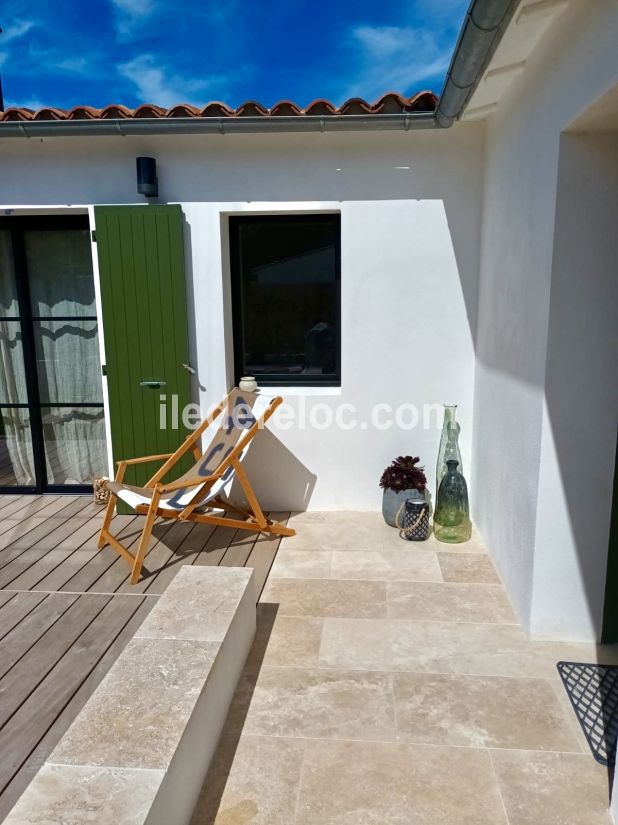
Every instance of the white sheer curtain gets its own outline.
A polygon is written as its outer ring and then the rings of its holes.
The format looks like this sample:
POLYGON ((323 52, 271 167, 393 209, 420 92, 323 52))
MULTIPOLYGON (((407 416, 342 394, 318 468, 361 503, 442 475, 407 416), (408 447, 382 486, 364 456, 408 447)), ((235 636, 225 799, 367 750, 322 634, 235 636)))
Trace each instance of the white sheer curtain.
MULTIPOLYGON (((96 321, 82 319, 96 316, 91 254, 88 231, 72 230, 34 231, 26 233, 26 252, 33 317, 45 320, 33 321, 41 403, 77 404, 100 403, 102 399, 101 374, 96 321)), ((62 407, 50 406, 42 409, 48 484, 86 484, 106 473, 106 454, 103 409, 94 407, 62 407)))
POLYGON ((11 238, 8 231, 0 229, 0 444, 0 484, 7 486, 28 486, 34 483, 31 431, 29 421, 30 416, 27 408, 2 407, 3 404, 27 403, 27 397, 21 337, 20 321, 5 319, 18 316, 11 238))

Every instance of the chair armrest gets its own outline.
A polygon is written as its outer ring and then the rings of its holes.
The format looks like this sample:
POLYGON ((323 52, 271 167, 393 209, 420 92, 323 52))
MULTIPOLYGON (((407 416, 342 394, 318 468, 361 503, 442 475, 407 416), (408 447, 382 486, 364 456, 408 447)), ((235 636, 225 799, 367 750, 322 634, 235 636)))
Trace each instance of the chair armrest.
POLYGON ((153 461, 161 460, 170 458, 174 453, 170 453, 168 454, 164 454, 147 456, 119 461, 116 462, 117 465, 123 464, 128 465, 143 463, 153 461))

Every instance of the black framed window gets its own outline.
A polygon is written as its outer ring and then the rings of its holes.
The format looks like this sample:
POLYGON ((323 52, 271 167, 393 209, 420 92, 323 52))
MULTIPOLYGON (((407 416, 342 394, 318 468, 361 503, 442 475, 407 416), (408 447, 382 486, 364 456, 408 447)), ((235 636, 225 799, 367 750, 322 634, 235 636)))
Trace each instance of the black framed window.
POLYGON ((340 214, 304 215, 292 215, 230 217, 230 253, 232 284, 234 347, 236 382, 244 375, 255 375, 260 385, 336 386, 340 384, 340 214))

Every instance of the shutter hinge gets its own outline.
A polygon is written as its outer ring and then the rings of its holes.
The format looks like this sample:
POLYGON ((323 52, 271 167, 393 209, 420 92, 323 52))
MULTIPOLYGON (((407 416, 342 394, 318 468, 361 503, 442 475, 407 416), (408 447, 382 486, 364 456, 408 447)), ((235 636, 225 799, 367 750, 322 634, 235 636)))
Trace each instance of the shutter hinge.
POLYGON ((92 229, 94 230, 91 230, 91 234, 92 242, 97 243, 96 230, 92 229))
POLYGON ((107 376, 107 368, 105 364, 104 364, 102 365, 101 366, 101 372, 102 376, 107 376))

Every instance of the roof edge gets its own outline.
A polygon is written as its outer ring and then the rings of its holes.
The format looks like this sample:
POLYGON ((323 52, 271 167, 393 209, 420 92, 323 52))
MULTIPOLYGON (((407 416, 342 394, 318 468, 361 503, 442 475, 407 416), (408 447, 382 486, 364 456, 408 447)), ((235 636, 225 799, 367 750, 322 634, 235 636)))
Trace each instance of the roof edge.
POLYGON ((470 99, 477 87, 511 20, 521 0, 472 0, 462 26, 460 33, 437 105, 435 115, 438 127, 447 128, 462 116, 470 99))
POLYGON ((122 136, 156 134, 229 134, 251 133, 355 131, 360 129, 369 131, 404 130, 435 127, 434 112, 413 112, 404 114, 330 115, 320 116, 314 115, 265 117, 261 116, 223 117, 129 118, 117 119, 0 121, 0 137, 31 137, 117 135, 122 136))
MULTIPOLYGON (((221 134, 287 132, 309 132, 448 128, 461 117, 521 0, 471 0, 440 95, 433 111, 412 111, 385 113, 379 109, 389 97, 406 100, 396 93, 388 93, 371 105, 359 99, 350 99, 337 111, 328 101, 316 100, 304 112, 290 101, 281 101, 270 111, 250 100, 233 112, 220 104, 208 104, 203 113, 185 103, 172 108, 174 116, 170 117, 159 107, 144 105, 138 108, 139 116, 131 116, 125 107, 107 107, 118 109, 116 117, 93 116, 91 107, 75 107, 71 112, 81 112, 75 119, 67 119, 67 113, 45 108, 45 120, 28 110, 29 117, 6 119, 6 111, 0 122, 0 137, 32 137, 151 134, 221 134), (204 113, 212 106, 224 107, 224 116, 204 113)), ((409 106, 426 95, 435 96, 428 92, 420 92, 408 101, 409 106)))

